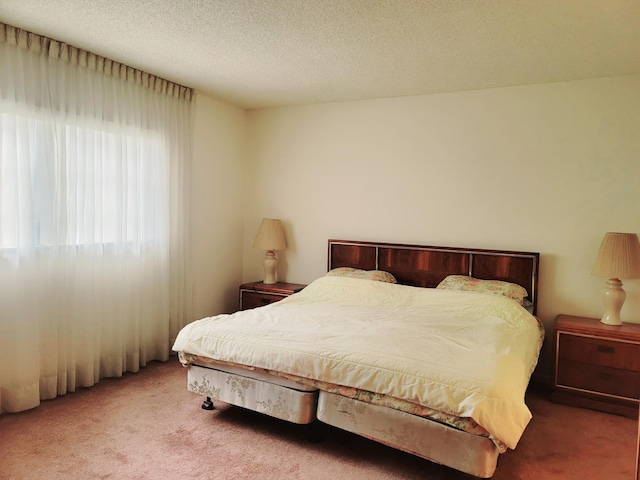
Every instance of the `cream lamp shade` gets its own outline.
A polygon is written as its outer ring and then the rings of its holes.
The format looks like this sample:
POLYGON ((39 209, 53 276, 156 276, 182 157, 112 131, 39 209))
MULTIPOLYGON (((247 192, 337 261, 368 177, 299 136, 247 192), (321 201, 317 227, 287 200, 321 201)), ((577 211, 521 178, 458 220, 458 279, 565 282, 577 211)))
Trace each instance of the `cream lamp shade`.
POLYGON ((272 284, 276 283, 277 262, 277 258, 275 254, 275 250, 286 250, 286 240, 284 234, 284 230, 280 219, 263 218, 253 244, 253 248, 266 250, 266 255, 264 261, 264 265, 265 277, 263 281, 264 284, 272 284))
POLYGON ((601 322, 610 325, 622 325, 620 312, 626 298, 626 293, 622 287, 621 279, 635 279, 640 278, 640 242, 636 233, 626 233, 608 232, 602 242, 592 271, 592 275, 608 278, 603 298, 603 302, 605 309, 601 322))

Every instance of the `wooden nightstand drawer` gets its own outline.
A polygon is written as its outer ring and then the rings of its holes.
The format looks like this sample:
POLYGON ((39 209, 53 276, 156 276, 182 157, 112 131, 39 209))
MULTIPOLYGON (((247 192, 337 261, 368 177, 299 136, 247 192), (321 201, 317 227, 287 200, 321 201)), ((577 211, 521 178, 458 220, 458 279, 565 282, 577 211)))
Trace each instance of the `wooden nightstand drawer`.
POLYGON ((286 296, 272 294, 260 293, 256 292, 244 291, 241 298, 242 308, 244 310, 266 305, 282 300, 286 296))
POLYGON ((281 282, 273 284, 265 284, 261 282, 253 282, 240 285, 240 297, 239 306, 240 310, 244 310, 264 306, 281 300, 289 296, 302 290, 307 285, 281 282))
POLYGON ((623 397, 634 400, 640 398, 640 372, 631 371, 581 363, 577 362, 560 360, 557 373, 557 385, 576 388, 588 391, 623 397))
POLYGON ((583 337, 570 334, 559 333, 559 360, 567 360, 628 370, 635 370, 640 371, 640 345, 588 337, 583 337))

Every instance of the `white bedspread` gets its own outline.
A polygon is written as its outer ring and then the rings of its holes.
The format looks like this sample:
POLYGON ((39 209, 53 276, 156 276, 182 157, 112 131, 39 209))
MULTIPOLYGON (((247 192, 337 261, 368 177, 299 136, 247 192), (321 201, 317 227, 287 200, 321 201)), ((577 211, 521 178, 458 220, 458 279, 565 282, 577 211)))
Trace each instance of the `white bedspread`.
POLYGON ((420 288, 344 277, 321 277, 302 291, 279 302, 261 308, 206 318, 187 325, 178 335, 173 350, 329 382, 392 396, 424 405, 461 417, 470 417, 510 448, 515 447, 531 417, 524 400, 525 391, 541 347, 543 331, 537 320, 513 300, 494 295, 420 288))

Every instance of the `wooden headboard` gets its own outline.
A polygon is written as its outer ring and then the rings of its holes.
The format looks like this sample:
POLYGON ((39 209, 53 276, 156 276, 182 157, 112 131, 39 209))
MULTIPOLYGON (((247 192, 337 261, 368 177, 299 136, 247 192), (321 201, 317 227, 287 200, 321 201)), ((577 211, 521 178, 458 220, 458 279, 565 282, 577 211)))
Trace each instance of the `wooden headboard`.
POLYGON ((539 253, 531 252, 506 251, 466 248, 410 245, 329 239, 328 244, 328 270, 340 267, 351 267, 366 270, 383 270, 393 274, 400 284, 423 287, 434 288, 447 276, 454 274, 472 276, 476 278, 501 280, 518 284, 524 287, 529 294, 527 298, 533 305, 533 315, 537 313, 537 302, 539 253))

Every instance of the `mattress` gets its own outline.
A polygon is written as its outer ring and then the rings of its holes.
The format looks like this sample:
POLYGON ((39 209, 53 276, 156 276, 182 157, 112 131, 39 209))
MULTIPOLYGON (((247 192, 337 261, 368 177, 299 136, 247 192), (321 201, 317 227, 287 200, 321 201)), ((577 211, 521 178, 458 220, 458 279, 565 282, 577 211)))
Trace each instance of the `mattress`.
POLYGON ((513 300, 493 295, 428 289, 342 277, 321 277, 302 291, 276 303, 261 308, 203 319, 184 327, 175 341, 174 350, 223 362, 366 391, 433 409, 448 415, 471 419, 508 447, 514 448, 531 416, 524 402, 524 393, 537 359, 544 332, 538 321, 513 300))

